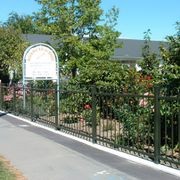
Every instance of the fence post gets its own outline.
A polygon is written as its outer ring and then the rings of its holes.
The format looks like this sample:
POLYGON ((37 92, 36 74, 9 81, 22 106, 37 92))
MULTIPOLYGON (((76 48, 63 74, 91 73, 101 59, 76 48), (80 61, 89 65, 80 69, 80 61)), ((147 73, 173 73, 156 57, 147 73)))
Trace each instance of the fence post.
POLYGON ((55 87, 55 125, 57 129, 58 127, 58 115, 59 111, 58 107, 59 109, 58 104, 58 99, 56 98, 59 98, 57 94, 60 93, 57 91, 59 91, 56 85, 55 87))
MULTIPOLYGON (((178 111, 178 141, 179 147, 180 145, 180 111, 178 111)), ((179 104, 180 97, 179 93, 178 96, 177 101, 179 104)), ((180 151, 180 147, 179 148, 179 153, 180 151)))
POLYGON ((13 108, 12 108, 15 114, 16 114, 16 93, 15 84, 13 84, 13 108))
POLYGON ((159 164, 160 160, 160 152, 161 136, 161 128, 160 111, 160 102, 159 98, 160 94, 160 90, 158 86, 155 86, 154 92, 155 94, 154 99, 155 97, 154 108, 155 108, 154 111, 155 111, 154 114, 154 126, 155 124, 154 131, 154 162, 157 164, 159 164))
POLYGON ((92 99, 92 141, 93 143, 97 143, 97 133, 96 128, 97 124, 96 115, 96 87, 94 86, 91 87, 92 99))
MULTIPOLYGON (((33 85, 31 82, 30 89, 30 97, 31 101, 30 99, 31 106, 30 104, 31 110, 31 121, 34 121, 34 109, 33 104, 34 106, 33 102, 34 104, 33 99, 33 85)), ((26 93, 26 92, 25 91, 25 93, 26 93)))
POLYGON ((3 98, 2 86, 1 79, 0 82, 0 107, 2 111, 3 98))

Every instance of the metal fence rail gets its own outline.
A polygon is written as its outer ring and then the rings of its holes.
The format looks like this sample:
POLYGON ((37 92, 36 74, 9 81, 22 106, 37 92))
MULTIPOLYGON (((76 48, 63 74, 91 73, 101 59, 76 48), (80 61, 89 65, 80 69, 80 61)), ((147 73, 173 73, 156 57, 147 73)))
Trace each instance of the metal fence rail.
POLYGON ((151 92, 143 92, 134 94, 121 92, 117 89, 110 89, 92 86, 90 87, 84 86, 62 87, 60 91, 60 106, 58 110, 57 95, 57 87, 42 89, 33 86, 29 86, 24 89, 18 85, 10 87, 0 85, 0 109, 2 110, 11 112, 17 115, 25 116, 34 121, 38 121, 53 126, 59 130, 81 137, 98 144, 121 151, 123 151, 143 158, 175 168, 180 169, 180 112, 179 93, 172 94, 165 88, 156 88, 151 92), (23 101, 23 92, 26 92, 25 107, 23 101))

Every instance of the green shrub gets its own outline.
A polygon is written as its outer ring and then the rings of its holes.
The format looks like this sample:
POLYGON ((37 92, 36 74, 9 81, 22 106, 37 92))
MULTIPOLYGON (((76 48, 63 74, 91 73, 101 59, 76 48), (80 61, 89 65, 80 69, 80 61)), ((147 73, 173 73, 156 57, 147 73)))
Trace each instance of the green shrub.
POLYGON ((152 126, 153 122, 152 109, 148 107, 136 107, 135 104, 130 104, 124 103, 124 104, 118 107, 113 107, 113 111, 115 115, 115 118, 121 123, 122 127, 122 134, 119 134, 117 138, 116 136, 116 143, 123 143, 123 145, 131 145, 141 143, 150 143, 149 140, 150 140, 152 144, 153 136, 153 128, 152 130, 153 124, 152 126))

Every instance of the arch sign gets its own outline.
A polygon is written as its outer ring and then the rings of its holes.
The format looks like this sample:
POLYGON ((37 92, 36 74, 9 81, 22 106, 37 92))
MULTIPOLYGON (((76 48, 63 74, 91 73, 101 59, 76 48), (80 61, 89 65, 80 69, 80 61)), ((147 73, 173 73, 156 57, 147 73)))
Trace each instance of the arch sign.
MULTIPOLYGON (((53 48, 47 44, 41 43, 37 43, 39 44, 35 44, 27 48, 24 53, 23 60, 23 86, 24 88, 26 84, 26 81, 33 80, 51 80, 56 81, 57 85, 58 95, 58 103, 59 101, 59 63, 57 54, 53 48)), ((24 89, 24 106, 25 108, 25 87, 24 89)))
POLYGON ((46 44, 42 43, 38 43, 27 48, 24 54, 23 61, 23 77, 25 81, 28 80, 57 80, 59 75, 59 71, 58 58, 56 53, 54 49, 50 46, 46 44))

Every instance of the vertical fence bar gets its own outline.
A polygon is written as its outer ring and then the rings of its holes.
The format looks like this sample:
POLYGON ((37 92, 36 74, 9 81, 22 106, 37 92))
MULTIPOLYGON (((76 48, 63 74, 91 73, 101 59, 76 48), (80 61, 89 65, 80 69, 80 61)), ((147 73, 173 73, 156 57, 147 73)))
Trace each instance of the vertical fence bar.
POLYGON ((96 117, 96 87, 94 86, 91 87, 92 99, 92 141, 93 143, 97 143, 97 129, 96 128, 97 124, 96 120, 97 122, 96 117))
POLYGON ((23 108, 25 111, 26 105, 26 89, 24 88, 26 88, 24 80, 23 81, 23 108))
POLYGON ((13 108, 12 108, 14 113, 16 114, 16 88, 14 83, 13 86, 13 108))
POLYGON ((59 92, 58 86, 55 86, 55 125, 57 129, 58 127, 58 117, 59 109, 58 100, 59 102, 58 97, 59 99, 58 92, 59 94, 58 90, 59 92))
MULTIPOLYGON (((33 95, 34 94, 33 91, 34 89, 33 89, 33 84, 31 83, 31 86, 30 86, 31 88, 30 88, 30 98, 31 100, 30 100, 31 105, 30 106, 31 107, 31 121, 34 121, 34 107, 33 106, 35 105, 33 104, 34 102, 33 102, 33 95)), ((27 108, 27 105, 26 108, 27 108)), ((25 91, 26 91, 26 90, 25 91)), ((26 93, 26 92, 25 92, 26 93)))
MULTIPOLYGON (((179 153, 180 151, 180 111, 178 111, 178 139, 179 149, 179 153)), ((180 95, 178 95, 177 101, 179 104, 180 99, 180 95)))
POLYGON ((160 150, 161 134, 161 129, 160 114, 160 106, 159 93, 160 95, 159 87, 156 86, 154 90, 155 94, 154 98, 155 98, 154 106, 155 110, 154 119, 154 126, 155 124, 154 131, 154 162, 157 164, 159 164, 160 160, 160 150))
POLYGON ((3 98, 3 94, 2 89, 3 91, 2 86, 1 79, 0 82, 0 107, 2 111, 3 98))

